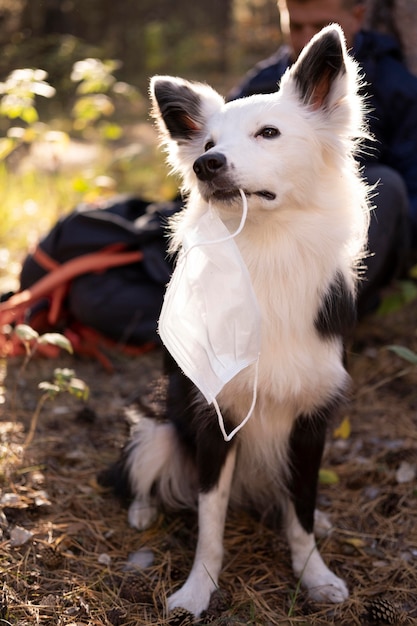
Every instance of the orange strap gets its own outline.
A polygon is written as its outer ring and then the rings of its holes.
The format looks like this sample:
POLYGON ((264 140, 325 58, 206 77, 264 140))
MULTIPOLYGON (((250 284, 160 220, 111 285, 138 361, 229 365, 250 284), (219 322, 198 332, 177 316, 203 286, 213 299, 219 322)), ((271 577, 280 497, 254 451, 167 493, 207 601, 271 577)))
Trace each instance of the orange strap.
POLYGON ((32 258, 43 268, 48 271, 52 271, 60 265, 56 260, 51 257, 38 245, 35 249, 31 254, 32 258))
POLYGON ((139 346, 133 345, 122 344, 107 337, 92 328, 74 321, 70 328, 65 329, 64 334, 70 341, 75 353, 92 357, 98 360, 107 372, 115 371, 110 358, 105 351, 106 349, 119 351, 128 356, 139 356, 155 349, 157 343, 150 341, 139 346))
POLYGON ((52 318, 58 315, 60 305, 65 294, 66 283, 79 275, 137 262, 143 259, 143 251, 131 251, 111 252, 107 249, 77 257, 55 268, 29 288, 14 295, 6 301, 0 304, 0 325, 11 323, 18 314, 37 300, 51 294, 58 288, 58 296, 51 310, 50 321, 57 321, 52 318))

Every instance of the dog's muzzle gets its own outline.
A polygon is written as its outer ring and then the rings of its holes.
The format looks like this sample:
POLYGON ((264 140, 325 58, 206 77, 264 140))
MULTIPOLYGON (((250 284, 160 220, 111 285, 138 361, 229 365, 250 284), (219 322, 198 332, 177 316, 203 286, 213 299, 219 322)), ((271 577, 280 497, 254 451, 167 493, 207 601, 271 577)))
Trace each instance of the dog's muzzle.
POLYGON ((208 153, 201 156, 193 163, 193 170, 200 181, 212 181, 218 174, 222 173, 227 163, 226 157, 221 153, 217 153, 208 153))

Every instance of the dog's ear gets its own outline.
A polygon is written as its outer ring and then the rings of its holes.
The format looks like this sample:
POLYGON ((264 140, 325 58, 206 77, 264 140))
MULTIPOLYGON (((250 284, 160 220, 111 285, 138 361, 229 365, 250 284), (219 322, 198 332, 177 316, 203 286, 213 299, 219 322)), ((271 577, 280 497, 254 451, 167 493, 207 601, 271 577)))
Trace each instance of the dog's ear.
POLYGON ((192 83, 183 79, 166 76, 155 76, 151 79, 150 88, 150 94, 153 106, 152 113, 160 129, 164 133, 168 132, 170 138, 179 143, 192 140, 204 130, 208 117, 224 105, 224 100, 217 92, 207 85, 199 83, 192 83))
POLYGON ((292 68, 290 73, 297 87, 300 96, 303 103, 316 110, 326 105, 333 86, 337 78, 346 73, 346 58, 347 54, 343 31, 339 26, 334 24, 321 30, 304 49, 292 68))

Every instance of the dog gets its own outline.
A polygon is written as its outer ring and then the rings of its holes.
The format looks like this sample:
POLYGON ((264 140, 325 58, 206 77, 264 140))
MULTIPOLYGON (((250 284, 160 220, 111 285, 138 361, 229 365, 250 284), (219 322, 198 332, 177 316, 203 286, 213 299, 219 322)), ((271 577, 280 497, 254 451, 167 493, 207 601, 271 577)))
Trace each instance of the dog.
MULTIPOLYGON (((134 496, 128 515, 129 523, 140 530, 151 525, 161 504, 167 508, 198 507, 198 538, 194 562, 186 582, 167 601, 168 610, 182 607, 197 617, 208 607, 210 597, 217 585, 222 564, 224 526, 228 505, 249 506, 265 514, 272 508, 280 508, 294 572, 314 600, 338 603, 349 597, 346 584, 325 565, 315 543, 313 528, 318 478, 327 425, 345 396, 350 381, 344 364, 345 342, 356 321, 355 297, 366 247, 369 209, 369 191, 362 180, 355 155, 366 132, 358 66, 347 54, 343 33, 338 25, 330 25, 315 36, 283 78, 276 94, 256 95, 228 103, 210 86, 165 75, 151 78, 153 113, 172 168, 181 175, 189 201, 172 223, 171 252, 180 249, 184 233, 207 209, 209 203, 225 224, 239 223, 242 201, 238 189, 242 189, 248 202, 247 221, 235 240, 248 271, 261 313, 261 343, 256 387, 257 399, 252 417, 229 443, 222 437, 215 410, 170 357, 164 416, 141 416, 118 464, 119 477, 124 475, 134 496)), ((223 387, 217 399, 228 429, 242 423, 252 398, 254 371, 253 365, 242 370, 223 387)))

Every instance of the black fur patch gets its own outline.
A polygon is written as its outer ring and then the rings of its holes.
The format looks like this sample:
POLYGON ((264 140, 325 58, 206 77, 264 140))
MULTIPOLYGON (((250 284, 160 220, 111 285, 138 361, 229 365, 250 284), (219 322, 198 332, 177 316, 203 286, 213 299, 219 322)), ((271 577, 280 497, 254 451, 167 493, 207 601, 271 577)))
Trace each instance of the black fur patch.
POLYGON ((295 423, 290 437, 289 446, 290 477, 288 486, 298 519, 306 532, 311 534, 314 524, 314 513, 316 502, 319 470, 325 442, 327 424, 336 407, 336 403, 332 402, 329 406, 317 411, 313 415, 299 416, 295 423))
POLYGON ((132 499, 134 495, 131 488, 129 478, 127 467, 127 452, 124 450, 119 458, 116 462, 100 472, 97 476, 97 481, 99 485, 112 491, 117 498, 126 506, 132 499))
MULTIPOLYGON (((204 405, 200 408, 200 412, 196 416, 196 424, 198 424, 197 437, 197 462, 199 482, 199 487, 202 492, 208 492, 215 487, 219 479, 221 471, 226 460, 227 455, 234 445, 234 441, 228 442, 224 440, 220 430, 216 413, 212 406, 207 405, 204 399, 204 405)), ((228 432, 233 428, 227 417, 227 415, 223 415, 226 431, 228 432)))
MULTIPOLYGON (((209 405, 194 385, 182 372, 171 357, 167 353, 166 362, 166 370, 169 374, 169 382, 166 406, 166 418, 174 424, 180 441, 197 466, 199 485, 199 489, 203 492, 209 492, 217 483, 228 452, 233 444, 225 442, 219 427, 216 413, 213 406, 209 405)), ((233 427, 224 415, 226 431, 233 427)))
MULTIPOLYGON (((202 127, 201 112, 201 100, 195 91, 191 89, 185 84, 161 79, 155 81, 154 86, 154 95, 159 109, 159 113, 165 124, 172 139, 177 140, 188 140, 192 139, 196 132, 200 131, 202 127)), ((154 117, 159 117, 157 110, 154 117)))
MULTIPOLYGON (((199 489, 203 492, 209 492, 217 483, 228 452, 233 444, 225 442, 219 427, 216 413, 213 406, 209 405, 193 383, 186 377, 170 354, 165 349, 164 354, 164 370, 167 380, 167 387, 164 392, 165 396, 161 412, 155 418, 170 421, 175 427, 178 439, 183 448, 183 453, 193 460, 197 468, 199 484, 199 489)), ((225 414, 225 426, 227 431, 232 429, 232 425, 225 414)), ((110 468, 121 471, 123 467, 123 460, 121 460, 118 467, 110 468)), ((117 475, 117 470, 113 477, 113 483, 117 475)))
POLYGON ((347 286, 346 282, 342 274, 338 272, 334 281, 324 299, 315 321, 315 327, 319 334, 324 338, 334 336, 339 336, 346 338, 351 334, 356 322, 356 305, 354 296, 347 286))

